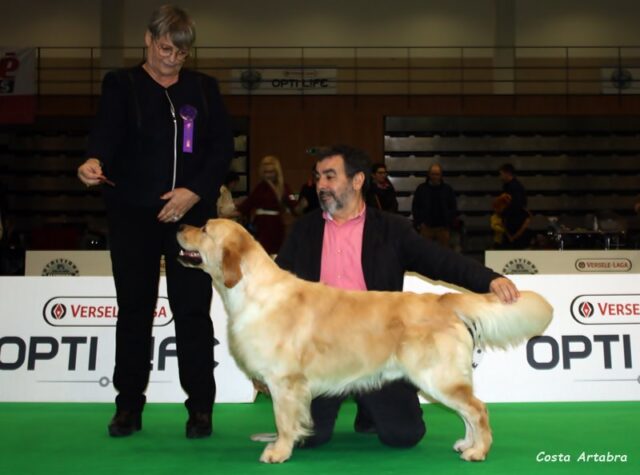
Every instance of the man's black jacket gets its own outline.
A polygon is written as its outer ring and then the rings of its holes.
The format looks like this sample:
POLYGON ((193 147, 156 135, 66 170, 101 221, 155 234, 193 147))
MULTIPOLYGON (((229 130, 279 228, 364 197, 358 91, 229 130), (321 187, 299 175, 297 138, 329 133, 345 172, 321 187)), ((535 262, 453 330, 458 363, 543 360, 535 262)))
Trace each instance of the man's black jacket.
MULTIPOLYGON (((402 291, 405 272, 416 272, 430 279, 448 282, 476 292, 488 292, 491 280, 501 276, 477 262, 427 240, 419 235, 406 218, 378 210, 367 206, 363 237, 362 258, 363 273, 368 290, 391 291, 402 291)), ((294 225, 289 235, 277 256, 276 261, 279 266, 306 280, 319 282, 323 241, 324 223, 322 211, 318 209, 300 218, 294 225)))

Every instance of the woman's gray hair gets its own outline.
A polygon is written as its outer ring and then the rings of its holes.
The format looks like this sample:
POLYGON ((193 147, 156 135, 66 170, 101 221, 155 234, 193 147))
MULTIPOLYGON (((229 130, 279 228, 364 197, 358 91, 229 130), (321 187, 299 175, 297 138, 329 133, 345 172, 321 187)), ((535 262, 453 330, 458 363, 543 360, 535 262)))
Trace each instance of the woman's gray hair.
POLYGON ((148 29, 153 39, 158 39, 168 34, 171 41, 178 49, 185 50, 189 50, 195 42, 195 24, 187 12, 177 7, 170 5, 163 5, 153 12, 148 25, 148 29))

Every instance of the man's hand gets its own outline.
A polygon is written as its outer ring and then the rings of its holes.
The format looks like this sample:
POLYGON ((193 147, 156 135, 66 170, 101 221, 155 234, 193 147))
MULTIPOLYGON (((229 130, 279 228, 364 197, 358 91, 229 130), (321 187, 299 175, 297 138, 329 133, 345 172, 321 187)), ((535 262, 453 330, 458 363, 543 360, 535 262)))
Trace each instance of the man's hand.
POLYGON ((516 302, 520 295, 519 291, 513 282, 505 277, 499 277, 490 282, 490 291, 498 297, 502 303, 510 304, 516 302))
POLYGON ((167 200, 167 202, 161 210, 157 217, 162 223, 178 222, 200 199, 200 197, 187 188, 175 188, 175 189, 162 195, 160 199, 167 200))

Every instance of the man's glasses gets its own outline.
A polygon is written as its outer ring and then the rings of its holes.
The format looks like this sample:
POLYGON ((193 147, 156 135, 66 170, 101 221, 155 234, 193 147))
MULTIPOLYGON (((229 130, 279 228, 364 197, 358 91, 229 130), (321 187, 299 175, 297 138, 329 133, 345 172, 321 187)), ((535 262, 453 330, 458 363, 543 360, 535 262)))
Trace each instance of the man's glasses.
POLYGON ((168 58, 175 55, 176 59, 180 61, 185 61, 189 55, 189 50, 181 50, 169 45, 160 42, 154 39, 153 41, 160 56, 164 58, 168 58))

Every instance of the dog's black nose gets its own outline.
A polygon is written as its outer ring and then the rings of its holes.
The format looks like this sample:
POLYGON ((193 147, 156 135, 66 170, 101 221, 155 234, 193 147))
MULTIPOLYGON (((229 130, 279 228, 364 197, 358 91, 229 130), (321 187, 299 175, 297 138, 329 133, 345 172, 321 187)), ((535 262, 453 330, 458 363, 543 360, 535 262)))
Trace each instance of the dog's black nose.
POLYGON ((181 224, 178 229, 178 231, 185 231, 183 230, 187 227, 186 226, 185 224, 181 224))

